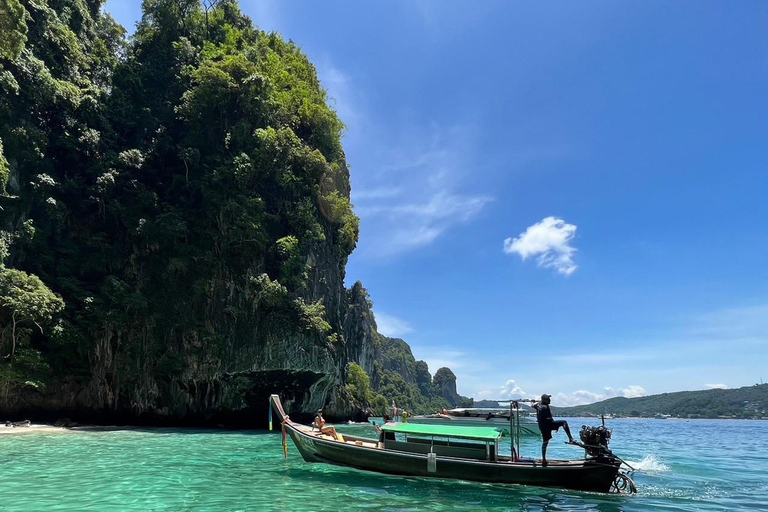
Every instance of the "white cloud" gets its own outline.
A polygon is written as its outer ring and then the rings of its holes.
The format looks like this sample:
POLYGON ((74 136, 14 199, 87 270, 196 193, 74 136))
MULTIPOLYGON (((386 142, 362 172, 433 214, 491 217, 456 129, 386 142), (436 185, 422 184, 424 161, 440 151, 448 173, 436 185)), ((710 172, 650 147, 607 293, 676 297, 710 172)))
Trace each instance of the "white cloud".
POLYGON ((449 126, 414 121, 408 112, 402 113, 395 132, 381 132, 383 124, 380 119, 373 119, 363 87, 356 86, 355 77, 347 73, 324 56, 314 58, 322 86, 328 91, 328 102, 336 111, 347 127, 344 137, 345 150, 356 170, 352 175, 352 198, 356 213, 361 219, 361 233, 357 254, 375 257, 389 257, 424 247, 432 243, 455 226, 471 222, 492 199, 483 194, 468 192, 462 176, 470 169, 476 173, 477 159, 473 154, 472 138, 476 130, 464 125, 449 126))
POLYGON ((466 367, 466 353, 451 348, 431 346, 420 346, 412 343, 411 348, 414 355, 415 359, 425 361, 429 368, 430 373, 434 374, 439 368, 447 367, 454 371, 461 369, 466 367))
POLYGON ((715 311, 694 318, 695 326, 693 330, 693 334, 721 339, 747 339, 751 338, 764 340, 768 339, 768 304, 761 305, 729 308, 715 311))
POLYGON ((633 398, 645 396, 647 392, 642 386, 632 385, 627 388, 618 391, 621 393, 617 396, 622 396, 626 398, 633 398))
POLYGON ((366 189, 356 189, 352 191, 352 201, 359 201, 371 199, 379 199, 396 197, 402 194, 403 190, 398 187, 378 187, 380 188, 366 189))
POLYGON ((487 197, 477 196, 465 196, 451 193, 445 190, 440 190, 423 202, 378 204, 356 206, 355 211, 363 219, 374 217, 379 217, 379 227, 387 233, 385 237, 380 238, 375 244, 378 255, 385 256, 404 252, 428 245, 456 224, 467 223, 478 215, 482 209, 491 199, 487 197))
POLYGON ((335 110, 339 118, 346 125, 345 141, 348 136, 359 136, 365 121, 365 112, 364 101, 359 88, 354 87, 353 78, 326 57, 315 59, 318 77, 322 86, 327 92, 327 104, 335 110))
POLYGON ((517 384, 515 380, 508 380, 501 388, 498 394, 497 398, 506 399, 517 399, 524 398, 528 397, 528 394, 520 388, 517 384))
POLYGON ((575 354, 557 355, 550 357, 554 361, 575 365, 575 364, 582 365, 593 365, 612 364, 628 362, 644 361, 656 359, 662 355, 662 351, 633 351, 622 353, 605 353, 601 352, 593 353, 583 353, 575 354))
POLYGON ((648 393, 643 387, 636 385, 631 385, 625 388, 617 389, 610 387, 605 387, 602 393, 597 393, 586 390, 579 390, 569 393, 557 393, 553 398, 553 404, 559 406, 569 406, 582 405, 597 402, 616 397, 634 398, 644 396, 648 393))
POLYGON ((711 389, 728 389, 728 387, 726 384, 720 383, 716 383, 718 384, 705 384, 706 388, 711 389))
MULTIPOLYGON (((647 394, 643 387, 636 385, 631 385, 625 388, 617 389, 610 387, 605 387, 601 393, 584 390, 579 390, 568 393, 553 393, 552 401, 553 405, 561 407, 580 405, 597 402, 614 397, 620 397, 633 398, 643 396, 647 394)), ((474 398, 483 399, 518 399, 525 398, 540 399, 540 394, 527 392, 518 385, 515 380, 510 379, 494 393, 490 391, 483 391, 474 398)), ((545 389, 544 392, 550 392, 545 389)))
POLYGON ((463 176, 472 165, 471 130, 461 126, 445 128, 434 125, 426 129, 420 126, 405 126, 401 141, 393 141, 382 157, 379 165, 356 175, 363 185, 360 192, 353 191, 355 210, 362 222, 360 246, 363 254, 384 257, 400 254, 427 246, 456 226, 468 223, 475 219, 493 198, 482 194, 456 191, 465 188, 463 176))
POLYGON ((585 390, 579 390, 569 393, 557 393, 553 396, 552 401, 553 405, 560 407, 564 407, 578 405, 587 404, 597 402, 605 399, 607 395, 592 392, 585 390))
POLYGON ((380 312, 375 312, 374 315, 379 333, 389 337, 399 337, 414 331, 408 322, 405 321, 392 315, 380 312))
POLYGON ((572 274, 578 268, 572 258, 577 249, 570 245, 576 233, 577 226, 565 223, 562 219, 551 216, 529 227, 516 238, 507 238, 504 242, 504 252, 508 254, 518 253, 524 261, 529 257, 536 257, 538 266, 542 268, 553 268, 559 273, 567 276, 572 274))

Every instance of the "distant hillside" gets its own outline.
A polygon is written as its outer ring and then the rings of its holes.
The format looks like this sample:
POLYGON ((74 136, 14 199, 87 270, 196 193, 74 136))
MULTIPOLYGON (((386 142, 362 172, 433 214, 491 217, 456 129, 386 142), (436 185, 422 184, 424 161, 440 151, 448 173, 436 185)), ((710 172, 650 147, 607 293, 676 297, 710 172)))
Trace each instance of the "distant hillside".
POLYGON ((498 402, 490 400, 480 400, 474 402, 474 407, 481 408, 497 408, 502 406, 498 403, 498 402))
POLYGON ((402 339, 378 335, 376 359, 371 377, 372 389, 387 399, 383 410, 377 406, 371 407, 374 413, 383 414, 392 410, 387 407, 393 400, 399 408, 417 414, 425 414, 460 406, 472 406, 472 400, 458 394, 456 390, 456 376, 450 369, 445 367, 437 369, 433 377, 430 373, 427 362, 415 359, 409 345, 402 339))
POLYGON ((553 412, 559 416, 598 416, 602 414, 610 414, 615 416, 656 417, 667 416, 685 418, 768 418, 768 383, 735 389, 720 389, 667 393, 635 398, 618 397, 591 404, 572 407, 553 407, 553 412))

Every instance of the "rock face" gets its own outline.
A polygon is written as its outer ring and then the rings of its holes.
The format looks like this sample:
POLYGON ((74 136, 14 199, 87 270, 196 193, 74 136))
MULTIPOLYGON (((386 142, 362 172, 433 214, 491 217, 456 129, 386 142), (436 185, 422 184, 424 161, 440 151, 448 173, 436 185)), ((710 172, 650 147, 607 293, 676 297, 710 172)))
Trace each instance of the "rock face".
POLYGON ((391 338, 382 336, 377 359, 380 363, 383 370, 387 370, 392 371, 402 376, 406 383, 411 384, 416 384, 417 374, 416 361, 409 346, 404 340, 397 338, 391 338))
POLYGON ((456 383, 456 376, 449 368, 444 367, 437 370, 433 379, 433 381, 438 388, 439 395, 447 400, 451 405, 456 406, 460 404, 461 398, 457 392, 456 383))

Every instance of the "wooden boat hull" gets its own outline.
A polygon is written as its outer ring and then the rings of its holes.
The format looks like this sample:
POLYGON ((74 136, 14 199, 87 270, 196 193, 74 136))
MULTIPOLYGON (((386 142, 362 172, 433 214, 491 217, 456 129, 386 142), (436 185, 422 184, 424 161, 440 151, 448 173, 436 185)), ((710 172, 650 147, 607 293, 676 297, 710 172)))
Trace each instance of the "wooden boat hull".
MULTIPOLYGON (((608 492, 615 480, 621 463, 616 460, 605 460, 590 459, 561 461, 552 460, 546 467, 534 461, 481 461, 436 455, 431 469, 427 454, 405 452, 378 448, 375 440, 366 440, 365 445, 356 445, 354 441, 344 442, 318 437, 306 428, 287 421, 284 425, 287 435, 291 438, 305 461, 315 463, 330 463, 363 470, 396 475, 466 480, 488 483, 516 484, 555 487, 594 492, 608 492)), ((280 404, 272 401, 280 422, 285 415, 280 404)))
POLYGON ((305 461, 319 463, 330 463, 387 474, 464 480, 491 483, 516 484, 555 487, 597 492, 608 492, 619 469, 618 464, 585 460, 563 461, 552 461, 545 467, 534 462, 486 462, 436 456, 435 472, 429 472, 427 455, 376 449, 352 445, 321 439, 307 435, 287 424, 287 431, 305 461))

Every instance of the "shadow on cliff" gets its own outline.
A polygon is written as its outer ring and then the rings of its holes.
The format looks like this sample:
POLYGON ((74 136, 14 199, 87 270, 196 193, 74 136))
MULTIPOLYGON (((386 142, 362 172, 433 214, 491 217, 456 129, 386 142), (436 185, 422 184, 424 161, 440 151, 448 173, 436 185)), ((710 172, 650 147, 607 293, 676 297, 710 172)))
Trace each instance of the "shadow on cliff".
POLYGON ((98 406, 85 400, 68 400, 59 396, 46 396, 35 389, 30 396, 20 396, 15 407, 0 407, 0 422, 30 420, 34 423, 41 423, 66 427, 81 426, 105 426, 110 428, 133 427, 150 427, 249 430, 268 430, 269 396, 278 392, 288 408, 292 419, 304 423, 312 422, 313 412, 303 412, 296 409, 309 400, 309 390, 323 375, 316 372, 280 370, 227 373, 216 381, 185 383, 174 382, 176 392, 166 392, 157 403, 144 404, 138 409, 128 396, 122 396, 111 406, 98 406))

